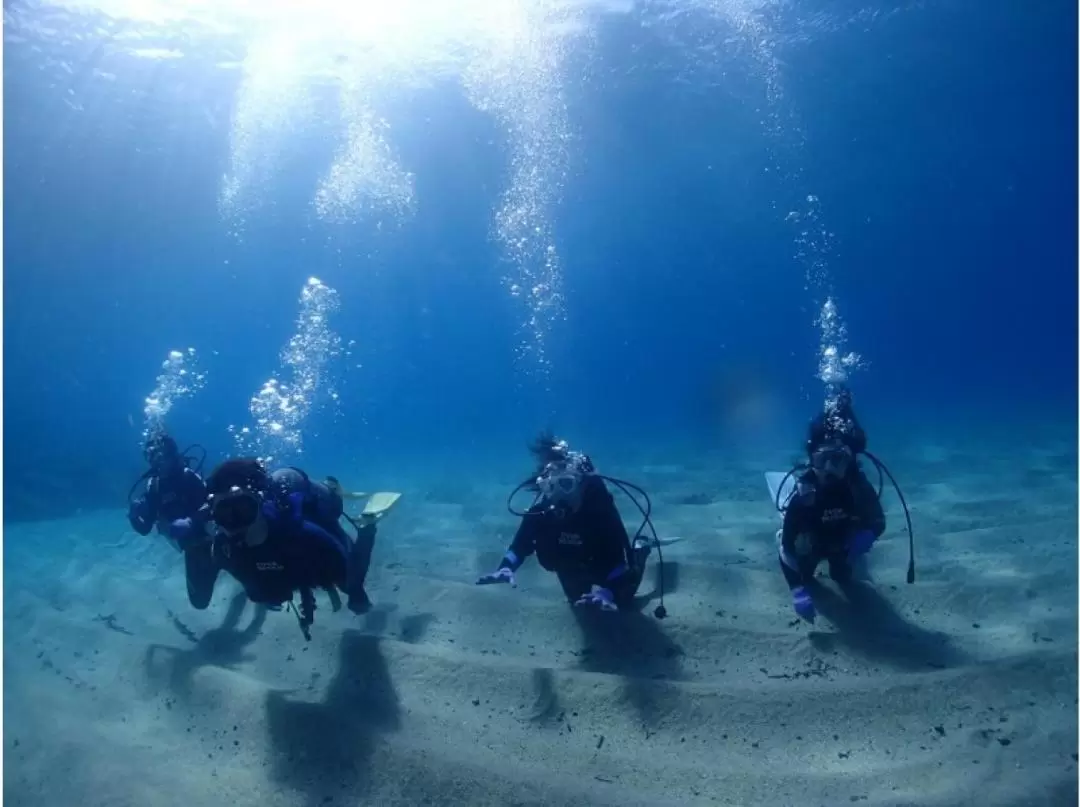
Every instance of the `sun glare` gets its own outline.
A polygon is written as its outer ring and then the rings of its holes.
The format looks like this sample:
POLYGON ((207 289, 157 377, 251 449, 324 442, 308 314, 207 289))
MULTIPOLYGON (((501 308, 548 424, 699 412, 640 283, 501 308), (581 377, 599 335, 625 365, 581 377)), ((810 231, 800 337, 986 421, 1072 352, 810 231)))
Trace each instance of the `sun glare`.
POLYGON ((444 82, 457 85, 472 107, 492 116, 507 137, 508 181, 495 203, 493 235, 504 251, 504 262, 498 269, 514 298, 526 308, 519 354, 546 368, 545 338, 553 322, 562 318, 562 268, 556 248, 553 218, 567 175, 570 129, 564 96, 565 60, 577 35, 587 31, 589 12, 609 8, 610 0, 45 0, 49 5, 114 20, 111 43, 135 57, 150 48, 175 55, 178 71, 192 69, 207 57, 239 68, 230 124, 230 157, 219 188, 220 209, 231 231, 241 238, 263 206, 276 204, 273 190, 283 164, 314 133, 337 140, 332 158, 313 180, 311 211, 322 221, 348 223, 364 217, 380 226, 404 222, 416 209, 416 179, 396 148, 395 128, 410 90, 444 82))
POLYGON ((441 31, 450 39, 471 31, 491 34, 507 26, 513 27, 522 16, 535 17, 531 11, 545 7, 553 9, 561 4, 524 0, 324 0, 54 0, 48 4, 74 10, 98 12, 115 19, 158 26, 185 24, 238 34, 258 34, 269 28, 289 27, 306 34, 319 30, 335 39, 342 38, 375 46, 401 41, 417 35, 424 39, 430 32, 441 31))

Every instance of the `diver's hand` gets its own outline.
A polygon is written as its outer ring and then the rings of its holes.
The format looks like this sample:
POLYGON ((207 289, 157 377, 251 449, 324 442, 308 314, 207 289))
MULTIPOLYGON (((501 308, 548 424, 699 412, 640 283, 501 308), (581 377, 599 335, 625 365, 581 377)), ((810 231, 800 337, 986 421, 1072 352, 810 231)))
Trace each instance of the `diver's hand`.
POLYGON ((612 592, 608 589, 599 586, 593 585, 592 590, 588 593, 582 596, 575 604, 575 606, 582 607, 591 607, 598 606, 604 611, 617 611, 618 608, 614 601, 612 592))
POLYGON ((508 583, 513 587, 517 587, 516 578, 514 572, 509 568, 505 567, 501 567, 493 573, 482 576, 476 582, 477 585, 485 585, 499 583, 508 583))
POLYGON ((194 536, 195 530, 192 518, 180 518, 167 523, 163 531, 169 537, 182 544, 194 536))
POLYGON ((872 531, 863 529, 856 532, 852 536, 849 541, 848 548, 848 558, 849 562, 853 562, 861 556, 867 553, 871 548, 875 541, 875 537, 872 531))
POLYGON ((793 607, 796 613, 799 617, 812 624, 814 623, 816 615, 816 610, 810 595, 804 586, 799 586, 792 590, 792 595, 793 607))
POLYGON ((146 508, 144 504, 140 502, 134 502, 129 504, 127 516, 130 524, 135 531, 142 535, 148 535, 154 525, 147 517, 145 512, 146 508))

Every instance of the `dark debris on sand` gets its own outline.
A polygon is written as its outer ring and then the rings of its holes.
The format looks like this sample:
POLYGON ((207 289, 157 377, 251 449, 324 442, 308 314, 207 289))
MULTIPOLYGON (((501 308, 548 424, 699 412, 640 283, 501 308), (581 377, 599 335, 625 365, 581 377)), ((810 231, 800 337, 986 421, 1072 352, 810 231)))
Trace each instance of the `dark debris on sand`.
POLYGON ((130 636, 134 635, 133 633, 117 623, 115 614, 101 615, 100 614, 95 617, 93 621, 104 623, 108 629, 112 630, 119 633, 130 636))

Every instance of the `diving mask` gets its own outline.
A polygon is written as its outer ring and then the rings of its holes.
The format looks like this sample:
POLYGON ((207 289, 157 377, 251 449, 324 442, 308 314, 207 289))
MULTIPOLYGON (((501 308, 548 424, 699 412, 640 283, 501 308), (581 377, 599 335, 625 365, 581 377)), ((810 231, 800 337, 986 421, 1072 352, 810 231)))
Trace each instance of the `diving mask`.
POLYGON ((811 466, 818 479, 823 482, 835 482, 847 476, 854 460, 853 452, 846 446, 842 444, 828 444, 815 451, 811 457, 811 466))
POLYGON ((541 474, 536 480, 537 487, 543 500, 552 507, 568 507, 575 510, 580 503, 581 489, 586 475, 594 473, 594 469, 589 458, 580 452, 566 451, 565 458, 548 463, 541 474))
POLYGON ((210 496, 211 518, 222 530, 231 535, 243 532, 254 524, 261 510, 262 496, 257 492, 250 489, 233 486, 228 491, 210 496))

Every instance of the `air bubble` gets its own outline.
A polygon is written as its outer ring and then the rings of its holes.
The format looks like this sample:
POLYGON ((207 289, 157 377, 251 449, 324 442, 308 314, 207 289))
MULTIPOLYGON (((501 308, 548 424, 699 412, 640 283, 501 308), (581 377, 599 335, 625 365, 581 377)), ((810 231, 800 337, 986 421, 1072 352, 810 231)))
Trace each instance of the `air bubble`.
POLYGON ((249 410, 255 424, 254 431, 246 427, 237 434, 237 446, 243 452, 257 456, 265 462, 282 460, 303 453, 303 425, 323 395, 330 401, 338 401, 330 381, 329 366, 341 353, 341 338, 329 327, 330 316, 340 308, 337 292, 313 276, 307 282, 300 295, 300 309, 294 333, 283 348, 279 373, 267 380, 250 401, 249 410))

